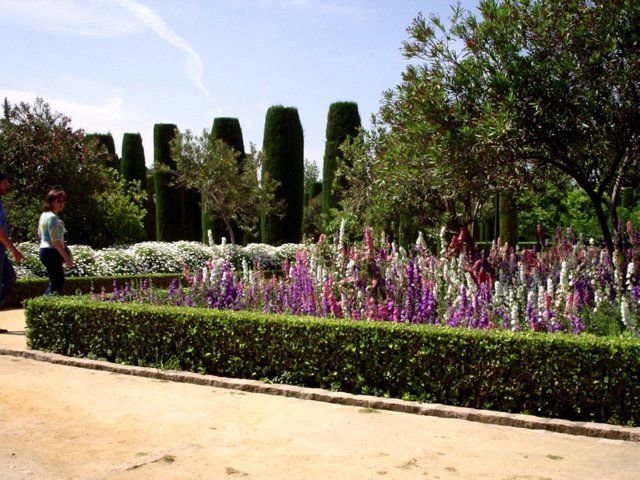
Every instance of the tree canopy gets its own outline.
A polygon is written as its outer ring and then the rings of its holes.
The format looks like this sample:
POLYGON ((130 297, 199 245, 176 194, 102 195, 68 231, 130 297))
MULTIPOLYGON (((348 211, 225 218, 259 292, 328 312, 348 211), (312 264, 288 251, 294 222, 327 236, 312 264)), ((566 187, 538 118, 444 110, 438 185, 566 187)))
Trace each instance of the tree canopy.
POLYGON ((236 233, 233 229, 236 225, 244 231, 250 233, 255 233, 261 215, 268 212, 278 213, 282 208, 281 203, 273 201, 276 183, 268 177, 258 178, 257 174, 260 170, 261 156, 252 145, 250 153, 246 155, 229 146, 221 139, 215 138, 204 129, 202 136, 195 136, 188 130, 183 133, 178 131, 175 138, 171 143, 171 155, 176 165, 176 169, 172 171, 176 183, 199 192, 201 196, 202 208, 216 213, 224 221, 232 243, 236 244, 236 233))
POLYGON ((454 219, 463 224, 472 220, 476 212, 463 210, 483 203, 493 191, 516 190, 544 181, 552 171, 569 177, 585 192, 592 204, 607 248, 613 253, 617 218, 616 206, 620 188, 637 171, 640 119, 638 92, 640 85, 640 3, 634 0, 482 0, 479 4, 479 17, 455 5, 447 26, 439 17, 418 15, 408 30, 410 38, 404 44, 404 55, 411 60, 400 85, 386 93, 376 124, 383 134, 375 134, 376 167, 387 175, 373 175, 372 184, 394 181, 397 199, 415 198, 445 212, 450 224, 454 219))
POLYGON ((136 189, 125 192, 114 171, 105 166, 106 148, 96 148, 95 142, 85 142, 85 132, 80 129, 72 129, 70 118, 53 110, 39 97, 33 104, 23 103, 12 106, 6 98, 3 105, 3 116, 0 120, 0 169, 5 171, 11 178, 12 188, 7 197, 11 219, 12 238, 16 241, 32 240, 36 234, 36 225, 46 193, 53 188, 62 189, 67 193, 68 201, 63 214, 68 229, 67 242, 74 244, 87 244, 97 248, 140 240, 144 233, 141 221, 145 212, 136 201, 142 193, 136 189))

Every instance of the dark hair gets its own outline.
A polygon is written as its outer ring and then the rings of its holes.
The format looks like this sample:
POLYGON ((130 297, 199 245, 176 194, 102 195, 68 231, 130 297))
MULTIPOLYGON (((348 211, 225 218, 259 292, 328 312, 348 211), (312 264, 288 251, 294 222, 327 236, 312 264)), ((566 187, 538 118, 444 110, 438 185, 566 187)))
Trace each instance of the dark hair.
POLYGON ((52 204, 57 200, 61 199, 66 201, 67 195, 63 190, 57 190, 53 189, 48 192, 45 199, 43 206, 43 212, 48 212, 52 210, 52 204))
POLYGON ((7 174, 3 172, 0 172, 0 182, 4 181, 4 180, 9 178, 7 174))

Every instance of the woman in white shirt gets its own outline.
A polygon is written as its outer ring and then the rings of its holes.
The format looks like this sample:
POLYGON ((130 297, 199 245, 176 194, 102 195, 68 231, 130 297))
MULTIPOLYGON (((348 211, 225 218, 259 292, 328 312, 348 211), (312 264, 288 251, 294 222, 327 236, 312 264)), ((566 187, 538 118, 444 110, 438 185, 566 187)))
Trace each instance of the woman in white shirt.
POLYGON ((49 280, 48 287, 43 295, 57 294, 61 294, 64 283, 64 275, 63 264, 70 268, 73 267, 73 261, 69 251, 65 248, 64 237, 66 230, 64 224, 57 214, 64 209, 66 198, 65 192, 61 190, 50 190, 47 195, 43 207, 43 212, 40 218, 38 226, 38 234, 41 239, 39 253, 39 257, 46 269, 49 280))

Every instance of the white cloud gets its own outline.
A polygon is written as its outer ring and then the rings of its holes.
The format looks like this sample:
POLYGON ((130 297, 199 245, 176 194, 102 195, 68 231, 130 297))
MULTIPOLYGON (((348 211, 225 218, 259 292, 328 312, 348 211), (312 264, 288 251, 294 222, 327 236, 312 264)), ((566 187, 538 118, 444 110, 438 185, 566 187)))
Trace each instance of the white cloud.
POLYGON ((154 32, 162 39, 177 48, 182 50, 188 55, 185 63, 186 74, 191 78, 200 90, 210 99, 211 95, 203 83, 204 64, 201 57, 186 40, 171 30, 163 19, 147 6, 135 0, 113 0, 131 13, 138 20, 148 28, 154 32))
POLYGON ((162 18, 146 5, 136 0, 0 0, 0 22, 12 26, 22 26, 41 31, 62 33, 71 35, 101 37, 111 37, 148 29, 155 33, 162 40, 186 53, 184 68, 186 74, 207 98, 212 98, 203 81, 204 63, 201 57, 185 39, 173 31, 162 18))
POLYGON ((138 20, 126 14, 119 8, 108 0, 86 0, 81 2, 76 0, 0 0, 0 22, 12 26, 24 26, 35 30, 68 34, 72 35, 98 37, 110 37, 141 30, 143 27, 138 20))

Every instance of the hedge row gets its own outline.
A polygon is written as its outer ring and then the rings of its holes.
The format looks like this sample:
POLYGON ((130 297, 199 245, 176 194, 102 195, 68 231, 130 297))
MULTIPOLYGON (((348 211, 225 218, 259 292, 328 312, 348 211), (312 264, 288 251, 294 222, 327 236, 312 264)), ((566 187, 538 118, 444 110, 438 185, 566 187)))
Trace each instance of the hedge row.
MULTIPOLYGON (((70 277, 65 279, 64 293, 86 294, 94 292, 99 293, 104 289, 109 293, 113 291, 113 282, 116 281, 120 287, 124 286, 125 282, 132 284, 136 282, 141 282, 145 279, 148 279, 154 287, 163 288, 168 288, 173 279, 183 282, 183 274, 178 274, 131 275, 100 277, 70 277)), ((28 277, 30 278, 19 279, 14 286, 10 294, 5 301, 4 307, 9 308, 19 308, 23 306, 23 302, 28 299, 41 296, 46 289, 48 284, 48 278, 40 278, 28 277)))
POLYGON ((96 303, 77 297, 35 298, 26 303, 28 342, 32 348, 73 356, 97 358, 134 365, 165 367, 229 377, 253 379, 364 394, 566 419, 640 426, 640 341, 631 339, 471 330, 372 322, 342 321, 256 313, 129 304, 96 303))

